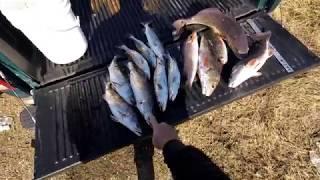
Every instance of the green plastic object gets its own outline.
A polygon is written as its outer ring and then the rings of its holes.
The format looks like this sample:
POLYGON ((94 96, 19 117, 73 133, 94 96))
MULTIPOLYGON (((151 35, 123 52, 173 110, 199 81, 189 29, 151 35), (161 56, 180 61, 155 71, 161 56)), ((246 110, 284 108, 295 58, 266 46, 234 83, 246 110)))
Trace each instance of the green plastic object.
POLYGON ((269 0, 269 4, 268 2, 267 7, 268 12, 271 12, 280 4, 281 0, 269 0))
POLYGON ((279 4, 282 1, 280 0, 258 0, 258 1, 257 5, 258 9, 263 10, 267 10, 268 12, 272 12, 279 4))
POLYGON ((0 52, 0 63, 3 65, 12 72, 19 78, 26 83, 32 88, 38 87, 40 85, 37 83, 30 77, 25 73, 18 67, 14 64, 13 64, 11 60, 6 57, 5 55, 0 52))

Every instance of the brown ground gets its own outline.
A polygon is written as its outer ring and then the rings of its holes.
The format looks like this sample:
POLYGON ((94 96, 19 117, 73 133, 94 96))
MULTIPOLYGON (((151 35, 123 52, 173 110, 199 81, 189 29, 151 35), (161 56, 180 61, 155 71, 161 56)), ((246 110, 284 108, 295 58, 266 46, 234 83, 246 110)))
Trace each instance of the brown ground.
MULTIPOLYGON (((211 112, 185 124, 178 126, 180 136, 185 143, 194 145, 201 149, 207 154, 234 179, 319 179, 319 174, 310 162, 308 152, 312 147, 311 136, 320 130, 320 67, 309 72, 288 80, 255 94, 211 112)), ((10 132, 0 134, 0 178, 25 179, 32 179, 33 150, 30 146, 31 132, 22 129, 17 118, 22 108, 14 98, 3 95, 0 99, 0 115, 7 115, 15 118, 14 128, 10 132)), ((285 27, 296 36, 313 51, 320 55, 320 0, 284 0, 281 7, 282 21, 285 27)), ((86 164, 78 166, 53 178, 54 179, 136 179, 136 172, 133 160, 133 147, 130 146, 86 164)), ((154 159, 155 171, 157 179, 169 179, 170 176, 161 156, 160 152, 156 151, 154 159)), ((281 14, 278 8, 273 15, 277 20, 281 21, 281 14)))

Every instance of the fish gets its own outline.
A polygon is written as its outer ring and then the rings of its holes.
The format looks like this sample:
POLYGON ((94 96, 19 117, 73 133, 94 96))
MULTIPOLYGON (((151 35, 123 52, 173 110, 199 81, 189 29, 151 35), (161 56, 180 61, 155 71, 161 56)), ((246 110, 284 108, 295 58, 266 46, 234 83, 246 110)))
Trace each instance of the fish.
POLYGON ((178 93, 180 86, 181 77, 180 73, 176 60, 170 56, 170 54, 169 53, 166 57, 168 66, 168 81, 169 95, 169 99, 172 101, 174 101, 178 93))
POLYGON ((168 85, 166 71, 166 64, 164 59, 158 57, 157 60, 157 64, 156 68, 154 72, 154 86, 156 97, 159 107, 161 111, 165 111, 167 104, 169 91, 168 93, 168 85))
POLYGON ((161 42, 155 32, 149 25, 151 23, 144 23, 142 24, 144 27, 144 32, 147 38, 148 44, 149 46, 159 58, 163 59, 163 58, 165 54, 165 50, 161 42))
POLYGON ((142 114, 145 120, 146 120, 148 124, 151 118, 155 119, 155 117, 153 113, 154 108, 154 104, 152 91, 149 83, 145 76, 137 69, 136 68, 132 62, 128 62, 127 66, 130 72, 129 74, 130 78, 130 82, 134 95, 136 103, 136 106, 141 114, 142 114))
POLYGON ((111 119, 125 126, 126 127, 138 136, 141 136, 142 132, 140 125, 138 121, 138 117, 136 113, 133 108, 128 104, 119 96, 113 88, 112 90, 112 86, 110 82, 105 82, 105 93, 103 96, 103 98, 107 103, 109 107, 112 114, 111 119))
POLYGON ((134 43, 136 47, 148 62, 151 66, 151 67, 155 68, 156 66, 157 57, 156 56, 152 49, 150 48, 143 42, 132 35, 129 36, 129 37, 134 43))
POLYGON ((225 39, 232 50, 235 54, 235 55, 239 56, 247 54, 249 50, 248 39, 242 28, 239 23, 237 23, 235 19, 224 14, 216 8, 208 8, 198 12, 198 13, 191 17, 186 19, 177 19, 173 24, 174 29, 175 27, 174 35, 180 35, 184 27, 188 25, 201 24, 210 27, 214 32, 218 34, 225 39))
POLYGON ((199 54, 198 75, 199 77, 202 90, 202 94, 206 96, 211 96, 214 91, 216 88, 220 81, 221 76, 222 64, 219 60, 220 60, 218 54, 214 54, 210 45, 210 40, 212 39, 207 39, 205 35, 202 35, 201 38, 200 43, 199 54))
POLYGON ((226 45, 222 38, 217 34, 214 31, 210 30, 209 31, 205 33, 206 39, 208 40, 210 48, 215 57, 219 59, 218 60, 223 64, 226 64, 228 61, 228 53, 226 45))
POLYGON ((251 36, 255 43, 251 46, 248 56, 248 57, 243 60, 238 62, 232 69, 231 78, 230 77, 228 86, 231 88, 235 88, 239 86, 240 84, 249 79, 252 77, 257 77, 262 75, 262 73, 258 71, 261 69, 261 68, 266 62, 273 54, 273 49, 269 47, 271 35, 271 31, 266 31, 268 32, 259 33, 255 33, 257 34, 251 36))
POLYGON ((117 48, 124 50, 130 58, 136 65, 146 76, 149 80, 151 76, 151 75, 149 66, 146 59, 139 53, 136 51, 129 48, 125 45, 122 45, 117 48))
POLYGON ((117 62, 118 56, 114 56, 114 58, 113 59, 108 67, 109 76, 112 86, 115 90, 128 104, 133 105, 135 104, 135 101, 132 89, 128 78, 121 70, 117 62))
POLYGON ((184 72, 184 74, 186 78, 186 84, 189 89, 191 89, 191 88, 197 72, 198 60, 199 56, 199 49, 198 36, 196 32, 193 32, 192 34, 188 36, 187 40, 184 42, 183 47, 184 72))

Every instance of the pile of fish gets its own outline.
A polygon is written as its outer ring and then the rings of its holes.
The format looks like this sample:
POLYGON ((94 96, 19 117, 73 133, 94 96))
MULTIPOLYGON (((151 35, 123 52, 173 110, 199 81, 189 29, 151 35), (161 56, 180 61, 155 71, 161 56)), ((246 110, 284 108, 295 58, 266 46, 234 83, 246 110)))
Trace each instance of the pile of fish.
MULTIPOLYGON (((248 37, 244 32, 240 25, 235 19, 224 14, 216 8, 209 8, 201 11, 189 18, 176 20, 173 24, 175 36, 180 36, 184 30, 193 25, 205 27, 209 29, 204 31, 195 29, 191 32, 183 44, 182 50, 183 58, 183 77, 185 81, 185 87, 190 90, 198 74, 203 95, 207 96, 211 96, 219 83, 221 78, 221 72, 224 65, 228 63, 228 46, 240 60, 232 69, 228 86, 231 88, 235 88, 245 81, 252 77, 261 76, 260 69, 272 54, 272 50, 269 46, 269 41, 271 36, 271 32, 258 33, 248 37)), ((112 114, 112 119, 122 124, 139 136, 143 133, 138 120, 137 109, 149 125, 151 119, 156 119, 154 114, 156 103, 161 111, 166 111, 168 100, 174 101, 178 93, 180 86, 181 75, 176 61, 164 48, 161 42, 153 29, 152 29, 147 22, 144 26, 144 33, 147 40, 147 44, 132 35, 128 38, 133 41, 137 50, 132 49, 124 45, 117 47, 124 51, 127 56, 129 61, 125 64, 119 63, 119 57, 115 56, 108 68, 109 75, 105 83, 105 93, 103 97, 108 104, 112 114)))
POLYGON ((271 36, 271 32, 259 33, 247 37, 239 23, 237 23, 235 19, 226 15, 217 9, 215 8, 208 8, 203 10, 202 10, 190 18, 176 20, 173 24, 175 31, 172 33, 176 36, 180 35, 186 27, 197 25, 208 27, 210 29, 202 33, 195 30, 189 35, 183 45, 184 69, 184 74, 186 78, 186 83, 187 87, 191 88, 197 73, 199 77, 203 95, 210 96, 214 91, 220 81, 221 72, 224 64, 228 63, 228 56, 227 45, 240 60, 237 64, 233 67, 228 86, 231 88, 235 88, 245 81, 252 77, 260 76, 262 74, 259 71, 268 58, 272 56, 272 50, 269 46, 269 41, 271 36), (248 39, 252 40, 249 51, 249 43, 248 39), (240 58, 244 56, 246 57, 244 59, 240 58))
POLYGON ((156 119, 154 115, 154 96, 160 109, 160 110, 165 112, 168 100, 174 101, 178 93, 180 86, 180 74, 176 60, 167 52, 165 50, 161 42, 153 29, 146 23, 144 25, 144 32, 147 40, 146 44, 132 35, 128 37, 134 42, 137 50, 131 49, 125 45, 118 46, 118 48, 124 51, 127 56, 129 61, 125 65, 125 71, 119 62, 118 56, 115 56, 108 68, 109 75, 105 83, 105 92, 103 98, 108 104, 112 114, 112 119, 117 122, 121 123, 137 135, 140 136, 142 132, 138 120, 135 108, 139 111, 148 124, 151 119, 156 119))

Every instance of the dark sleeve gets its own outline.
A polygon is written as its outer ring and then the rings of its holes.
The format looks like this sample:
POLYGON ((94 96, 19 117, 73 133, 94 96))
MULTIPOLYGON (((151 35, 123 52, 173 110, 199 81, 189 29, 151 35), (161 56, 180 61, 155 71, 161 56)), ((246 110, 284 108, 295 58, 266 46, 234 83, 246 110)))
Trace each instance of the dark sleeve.
POLYGON ((229 179, 229 177, 217 166, 200 150, 192 146, 188 146, 184 145, 181 141, 177 140, 172 140, 165 145, 163 149, 163 153, 165 162, 171 171, 174 179, 178 180, 183 179, 183 180, 188 179, 202 179, 200 180, 207 179, 229 179))

